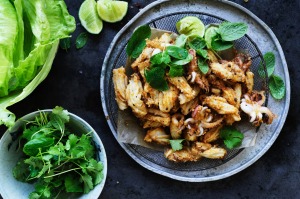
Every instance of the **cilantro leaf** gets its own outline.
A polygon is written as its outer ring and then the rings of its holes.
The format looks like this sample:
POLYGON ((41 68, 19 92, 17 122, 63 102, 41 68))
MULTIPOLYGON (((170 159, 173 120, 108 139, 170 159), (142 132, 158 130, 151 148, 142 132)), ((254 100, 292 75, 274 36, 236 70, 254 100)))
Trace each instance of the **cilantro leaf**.
POLYGON ((145 70, 145 74, 146 80, 150 85, 152 87, 160 91, 164 91, 169 89, 167 82, 165 79, 165 72, 164 68, 160 67, 154 67, 149 70, 145 70))
POLYGON ((128 42, 128 44, 126 48, 126 52, 129 57, 136 58, 141 54, 143 50, 146 45, 146 39, 150 37, 151 35, 151 28, 148 26, 150 25, 145 25, 138 27, 134 32, 128 42))
POLYGON ((84 193, 88 193, 89 191, 93 189, 93 184, 92 177, 90 175, 86 174, 82 175, 81 174, 81 178, 84 184, 84 193))
POLYGON ((166 49, 166 50, 168 54, 169 55, 174 58, 181 60, 186 59, 189 54, 187 50, 186 49, 175 46, 168 46, 166 49))
MULTIPOLYGON (((263 57, 266 67, 268 76, 269 78, 272 75, 275 69, 275 57, 274 53, 270 52, 267 52, 263 57)), ((266 76, 263 64, 262 63, 261 61, 258 69, 258 74, 261 76, 259 77, 265 78, 266 76)))
POLYGON ((177 151, 177 150, 181 150, 183 148, 182 141, 183 143, 184 139, 179 139, 177 140, 169 140, 170 142, 171 148, 172 146, 172 150, 177 151))
POLYGON ((64 183, 66 191, 66 192, 71 193, 81 193, 83 192, 83 188, 82 184, 78 179, 77 181, 76 177, 70 174, 66 176, 64 183))
POLYGON ((20 160, 14 168, 13 171, 13 175, 16 179, 20 181, 25 182, 28 176, 28 166, 29 165, 25 164, 24 160, 20 160))
POLYGON ((227 148, 232 149, 241 145, 244 137, 244 135, 234 127, 232 126, 224 126, 220 131, 220 138, 223 139, 224 143, 225 144, 227 148))
POLYGON ((52 111, 52 113, 59 116, 64 123, 69 122, 70 116, 69 118, 69 113, 68 111, 63 109, 62 107, 56 106, 52 111))

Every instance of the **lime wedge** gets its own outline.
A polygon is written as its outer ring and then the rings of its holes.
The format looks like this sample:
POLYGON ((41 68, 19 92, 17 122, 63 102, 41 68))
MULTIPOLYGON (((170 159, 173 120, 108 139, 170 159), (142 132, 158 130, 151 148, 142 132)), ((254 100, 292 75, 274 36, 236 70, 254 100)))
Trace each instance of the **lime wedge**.
POLYGON ((205 27, 203 23, 199 18, 192 16, 188 16, 181 19, 181 20, 176 23, 176 26, 177 30, 180 34, 184 34, 190 37, 193 37, 197 36, 204 37, 205 27))
POLYGON ((103 27, 103 23, 100 17, 98 16, 97 11, 96 4, 95 0, 85 0, 81 5, 79 11, 79 18, 83 27, 90 33, 95 34, 99 34, 101 31, 103 27))
POLYGON ((128 8, 128 2, 122 1, 103 0, 99 0, 97 3, 97 10, 100 17, 103 21, 109 22, 111 23, 119 21, 123 19, 127 12, 128 8))
POLYGON ((218 30, 218 26, 214 25, 211 25, 206 29, 204 38, 206 42, 208 48, 211 48, 211 41, 214 36, 217 35, 218 30))

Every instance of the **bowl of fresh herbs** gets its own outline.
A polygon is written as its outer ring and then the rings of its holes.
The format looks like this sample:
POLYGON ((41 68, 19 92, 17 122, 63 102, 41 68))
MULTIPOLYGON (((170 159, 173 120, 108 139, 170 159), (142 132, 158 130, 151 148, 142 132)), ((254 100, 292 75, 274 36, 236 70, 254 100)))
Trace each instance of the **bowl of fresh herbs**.
POLYGON ((61 107, 55 107, 54 109, 42 110, 31 113, 19 119, 14 126, 5 132, 0 141, 0 193, 3 198, 16 198, 20 199, 25 198, 98 198, 104 186, 107 173, 107 161, 104 147, 97 133, 89 124, 79 117, 65 110, 61 107))

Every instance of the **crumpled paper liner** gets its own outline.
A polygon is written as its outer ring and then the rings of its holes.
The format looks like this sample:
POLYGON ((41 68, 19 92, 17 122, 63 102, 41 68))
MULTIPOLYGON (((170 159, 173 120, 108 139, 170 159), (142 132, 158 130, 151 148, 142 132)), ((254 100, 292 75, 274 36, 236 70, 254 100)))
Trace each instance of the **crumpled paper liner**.
MULTIPOLYGON (((165 147, 152 143, 148 143, 143 140, 146 134, 146 130, 142 128, 141 122, 135 117, 131 111, 130 107, 123 111, 118 110, 118 114, 117 131, 118 139, 120 142, 137 145, 156 150, 163 151, 165 147)), ((242 144, 239 148, 243 148, 250 147, 255 145, 257 135, 256 128, 252 126, 249 122, 241 122, 235 127, 239 130, 244 134, 244 138, 242 144)), ((178 37, 175 33, 163 30, 151 28, 151 35, 150 39, 154 38, 159 37, 164 33, 171 33, 173 37, 178 37)), ((131 60, 128 59, 126 63, 125 69, 128 75, 132 74, 131 64, 131 60)))

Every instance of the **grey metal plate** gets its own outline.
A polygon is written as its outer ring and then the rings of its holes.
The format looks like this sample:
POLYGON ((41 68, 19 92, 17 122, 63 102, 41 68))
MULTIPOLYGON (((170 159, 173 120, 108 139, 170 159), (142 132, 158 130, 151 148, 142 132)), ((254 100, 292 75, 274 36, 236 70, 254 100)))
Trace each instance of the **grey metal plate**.
MULTIPOLYGON (((162 29, 174 31, 176 21, 184 16, 189 15, 198 16, 206 24, 219 22, 225 20, 236 22, 244 22, 248 24, 249 28, 247 35, 248 42, 238 42, 236 45, 243 49, 245 44, 253 60, 254 68, 256 68, 261 59, 261 54, 270 51, 274 52, 276 59, 276 66, 275 73, 283 78, 287 89, 285 99, 277 101, 268 96, 268 105, 277 116, 272 125, 267 126, 263 125, 259 130, 256 145, 242 150, 231 151, 226 161, 215 160, 195 163, 179 164, 171 163, 163 159, 163 153, 133 145, 118 142, 126 152, 136 161, 144 167, 156 173, 178 180, 196 182, 210 181, 224 178, 232 175, 248 167, 261 157, 270 147, 274 142, 281 130, 287 115, 290 99, 290 84, 288 71, 285 59, 280 45, 274 34, 269 27, 248 10, 234 3, 228 1, 214 0, 192 0, 188 1, 180 0, 163 0, 152 3, 143 9, 116 35, 109 48, 103 64, 100 80, 101 97, 103 109, 108 123, 113 134, 117 139, 117 115, 118 109, 114 98, 114 94, 112 82, 112 70, 119 67, 126 62, 126 54, 124 49, 134 29, 139 26, 145 24, 162 29)), ((263 84, 256 80, 256 85, 260 85, 258 89, 263 88, 263 84)))

